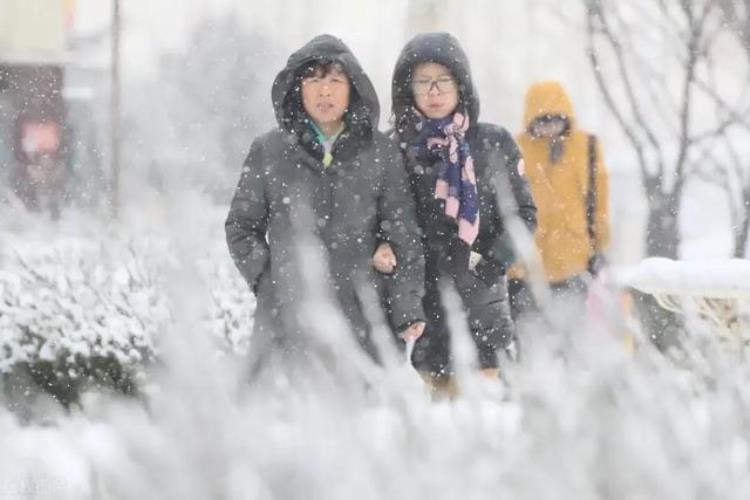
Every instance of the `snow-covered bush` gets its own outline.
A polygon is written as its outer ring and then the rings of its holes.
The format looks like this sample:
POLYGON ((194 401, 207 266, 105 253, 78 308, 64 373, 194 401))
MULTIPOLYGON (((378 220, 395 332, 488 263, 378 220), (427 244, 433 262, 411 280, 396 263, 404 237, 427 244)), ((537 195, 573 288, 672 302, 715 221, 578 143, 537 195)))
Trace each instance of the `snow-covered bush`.
MULTIPOLYGON (((32 243, 15 244, 5 251, 0 272, 0 369, 8 391, 26 393, 29 380, 66 405, 76 402, 82 391, 92 387, 113 389, 126 394, 135 394, 146 379, 147 367, 158 359, 160 338, 173 317, 165 284, 166 269, 175 265, 166 240, 112 241, 107 244, 78 239, 58 239, 48 244, 32 243)), ((211 300, 203 312, 205 330, 215 337, 220 348, 239 353, 245 349, 250 330, 252 297, 226 255, 218 246, 197 266, 209 288, 211 300)))
POLYGON ((248 287, 227 256, 226 251, 222 248, 224 254, 207 259, 201 269, 203 276, 208 280, 210 297, 211 301, 206 322, 207 330, 220 341, 219 345, 237 354, 246 354, 252 325, 252 313, 255 307, 255 299, 248 287))

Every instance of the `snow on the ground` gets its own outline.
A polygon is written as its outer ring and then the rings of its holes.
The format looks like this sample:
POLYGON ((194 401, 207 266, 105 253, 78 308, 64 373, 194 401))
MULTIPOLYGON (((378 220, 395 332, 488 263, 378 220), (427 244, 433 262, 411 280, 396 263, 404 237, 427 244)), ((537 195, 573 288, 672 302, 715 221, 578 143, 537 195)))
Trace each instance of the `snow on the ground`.
POLYGON ((55 427, 19 426, 6 417, 0 425, 4 441, 3 459, 14 466, 0 469, 6 484, 32 484, 58 488, 53 498, 219 498, 246 499, 454 498, 581 499, 618 498, 744 498, 750 490, 747 411, 747 368, 736 365, 697 363, 683 370, 645 352, 640 359, 627 359, 606 346, 597 355, 580 353, 565 362, 543 348, 522 367, 508 370, 512 385, 503 400, 482 396, 481 389, 453 402, 429 403, 416 392, 399 399, 329 399, 298 380, 300 391, 293 388, 237 398, 220 367, 207 362, 185 373, 174 373, 148 414, 133 402, 94 403, 85 411, 59 421, 55 427))
MULTIPOLYGON (((226 207, 212 207, 196 199, 178 199, 157 217, 139 218, 126 211, 118 224, 83 222, 70 213, 59 224, 45 223, 23 231, 14 222, 2 221, 1 280, 5 289, 32 295, 33 301, 63 311, 68 303, 45 299, 67 286, 79 304, 89 299, 79 287, 95 282, 104 300, 112 300, 124 286, 135 287, 132 308, 109 314, 143 315, 141 328, 164 321, 166 328, 156 328, 165 369, 156 371, 147 403, 91 392, 67 416, 58 411, 22 425, 5 410, 0 410, 0 498, 235 499, 352 499, 408 498, 455 499, 747 498, 750 492, 749 368, 734 356, 704 339, 667 358, 644 342, 631 354, 615 334, 580 331, 569 346, 564 338, 542 329, 524 337, 523 363, 504 367, 504 388, 468 376, 457 400, 432 402, 417 388, 399 381, 402 359, 384 369, 345 357, 343 364, 366 377, 368 384, 345 384, 342 380, 281 374, 257 386, 248 386, 246 369, 237 358, 215 356, 214 333, 252 309, 252 301, 223 249, 222 225, 226 207), (16 268, 19 256, 39 265, 52 283, 15 289, 12 284, 29 277, 16 268), (153 280, 133 280, 137 268, 155 271, 153 280), (212 316, 217 301, 227 316, 212 316)), ((97 308, 89 304, 58 324, 85 324, 97 308)), ((231 328, 249 330, 250 319, 231 328)), ((119 336, 117 327, 101 335, 119 336)))
POLYGON ((635 266, 619 270, 615 279, 621 283, 651 294, 669 294, 723 298, 738 298, 750 302, 750 259, 719 259, 701 260, 697 259, 681 261, 655 257, 645 259, 635 266))

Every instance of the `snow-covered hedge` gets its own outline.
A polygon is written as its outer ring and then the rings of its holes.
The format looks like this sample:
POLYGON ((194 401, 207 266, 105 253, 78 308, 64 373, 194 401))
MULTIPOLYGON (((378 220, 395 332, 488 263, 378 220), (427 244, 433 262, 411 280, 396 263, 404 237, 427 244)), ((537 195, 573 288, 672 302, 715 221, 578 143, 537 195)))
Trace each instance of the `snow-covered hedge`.
MULTIPOLYGON (((167 242, 154 240, 99 243, 81 239, 58 239, 46 244, 31 242, 12 245, 3 252, 0 270, 0 369, 7 388, 32 381, 66 405, 76 401, 83 390, 92 386, 110 388, 129 394, 138 392, 138 387, 145 381, 146 367, 158 359, 160 335, 170 326, 172 314, 165 283, 168 268, 175 265, 167 242)), ((228 351, 241 352, 245 349, 251 326, 252 297, 221 247, 217 245, 197 266, 203 282, 208 284, 211 300, 203 314, 205 330, 220 340, 217 344, 228 351)))

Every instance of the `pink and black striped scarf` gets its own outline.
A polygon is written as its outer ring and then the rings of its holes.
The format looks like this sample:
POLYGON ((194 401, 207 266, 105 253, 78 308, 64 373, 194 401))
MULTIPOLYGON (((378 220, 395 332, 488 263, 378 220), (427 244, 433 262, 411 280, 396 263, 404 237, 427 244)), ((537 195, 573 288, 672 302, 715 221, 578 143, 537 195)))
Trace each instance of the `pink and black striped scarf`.
POLYGON ((459 238, 471 246, 477 238, 479 230, 479 199, 473 161, 468 142, 465 138, 470 122, 469 115, 457 111, 448 117, 441 119, 422 119, 420 131, 416 139, 419 148, 436 155, 438 159, 435 165, 437 176, 435 188, 435 199, 445 200, 445 214, 457 221, 459 238))

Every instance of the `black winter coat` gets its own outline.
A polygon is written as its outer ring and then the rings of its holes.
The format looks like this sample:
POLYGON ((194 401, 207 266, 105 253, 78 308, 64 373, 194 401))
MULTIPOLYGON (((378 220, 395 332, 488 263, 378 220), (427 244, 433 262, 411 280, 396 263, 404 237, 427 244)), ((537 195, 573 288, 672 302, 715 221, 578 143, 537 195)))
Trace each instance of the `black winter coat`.
POLYGON ((338 39, 322 34, 291 56, 274 83, 272 95, 279 127, 256 139, 245 162, 225 226, 227 241, 232 258, 257 297, 253 338, 260 343, 272 338, 274 347, 305 345, 306 327, 311 321, 306 307, 322 294, 328 294, 365 350, 375 356, 368 323, 365 318, 360 287, 373 285, 372 257, 377 241, 386 240, 394 247, 400 266, 393 280, 398 300, 394 302, 394 316, 403 324, 424 319, 422 304, 424 272, 423 250, 419 238, 414 206, 400 154, 394 143, 377 131, 379 105, 372 84, 348 48, 338 39), (335 144, 332 153, 335 161, 327 168, 323 166, 321 149, 310 130, 300 106, 298 73, 301 68, 315 61, 335 61, 343 66, 352 84, 346 128, 335 144))
POLYGON ((468 59, 455 38, 445 33, 420 34, 405 46, 399 58, 393 76, 393 110, 396 117, 396 135, 404 156, 413 194, 417 203, 418 219, 423 232, 426 251, 426 293, 424 304, 428 319, 427 333, 421 341, 417 353, 425 357, 423 364, 431 371, 444 371, 450 364, 449 339, 439 285, 445 278, 450 278, 460 295, 469 320, 469 327, 477 346, 480 366, 485 368, 497 366, 496 351, 510 342, 514 334, 514 327, 510 314, 505 271, 514 260, 513 248, 504 223, 508 215, 508 205, 533 233, 536 223, 536 208, 527 182, 520 171, 521 154, 511 135, 502 127, 478 122, 479 101, 473 85, 468 59), (417 157, 410 143, 416 135, 416 120, 410 84, 412 69, 421 62, 434 62, 447 66, 458 83, 461 107, 470 115, 471 123, 466 136, 473 158, 480 201, 480 224, 478 237, 471 248, 457 238, 456 223, 445 215, 444 202, 435 198, 436 172, 429 160, 417 157), (482 259, 475 269, 468 270, 468 251, 481 255, 482 259), (513 200, 499 204, 512 195, 513 200))

